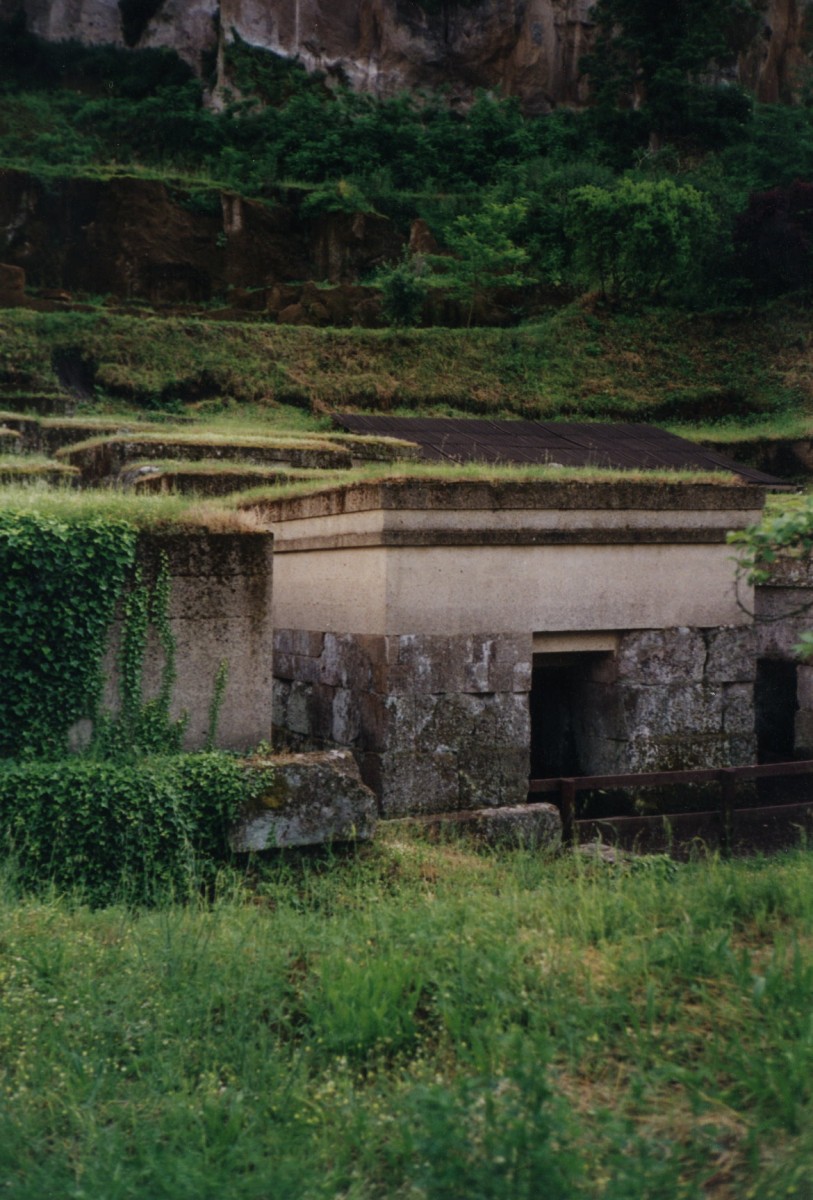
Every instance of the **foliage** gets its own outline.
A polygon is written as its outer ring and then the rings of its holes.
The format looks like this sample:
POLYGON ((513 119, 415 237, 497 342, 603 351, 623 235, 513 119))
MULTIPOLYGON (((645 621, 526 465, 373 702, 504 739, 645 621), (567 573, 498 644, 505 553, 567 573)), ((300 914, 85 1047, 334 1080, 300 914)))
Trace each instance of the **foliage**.
POLYGON ((375 274, 373 282, 382 292, 382 310, 389 325, 397 327, 411 327, 420 324, 423 306, 429 289, 426 265, 422 256, 414 255, 406 250, 400 261, 391 266, 382 268, 375 274))
POLYGON ((719 157, 720 169, 729 189, 738 199, 746 197, 749 191, 770 189, 776 186, 788 187, 796 180, 809 180, 813 175, 813 105, 809 103, 797 106, 757 104, 747 137, 737 145, 727 148, 719 157))
POLYGON ((614 181, 613 173, 608 167, 586 157, 574 157, 571 161, 559 162, 556 156, 535 159, 505 177, 500 184, 491 189, 490 194, 493 199, 509 204, 517 192, 523 196, 524 213, 517 225, 514 236, 517 243, 527 249, 531 273, 545 283, 566 286, 574 282, 573 243, 567 232, 571 196, 578 188, 591 185, 604 188, 611 187, 614 181))
POLYGON ((50 92, 68 86, 79 96, 107 94, 132 100, 143 99, 161 88, 181 86, 193 77, 192 69, 173 52, 166 49, 146 49, 128 53, 112 46, 88 46, 72 40, 46 41, 26 32, 24 19, 0 24, 0 86, 8 95, 22 91, 50 92))
POLYGON ((267 49, 251 45, 243 40, 233 27, 224 48, 225 72, 228 79, 248 101, 280 107, 294 95, 309 91, 321 92, 323 88, 322 78, 317 74, 309 74, 299 61, 291 59, 267 49))
POLYGON ((206 902, 135 911, 122 905, 94 910, 52 894, 20 899, 8 877, 0 882, 2 1095, 0 1099, 0 1178, 9 1200, 45 1196, 164 1200, 413 1197, 422 1200, 716 1200, 753 1195, 769 1200, 809 1195, 813 1061, 810 1021, 813 868, 809 851, 723 862, 711 857, 671 865, 646 857, 611 865, 574 855, 553 860, 534 852, 476 853, 462 844, 428 845, 403 825, 348 855, 287 853, 255 867, 249 890, 225 880, 206 902))
MULTIPOLYGON (((151 586, 145 585, 139 565, 124 596, 122 607, 121 638, 118 657, 119 711, 114 715, 102 712, 97 715, 93 746, 94 752, 101 757, 119 757, 150 753, 170 753, 179 751, 186 726, 186 715, 174 720, 169 715, 176 675, 176 642, 169 623, 170 576, 166 554, 162 554, 156 579, 151 586), (163 655, 161 680, 156 696, 145 702, 143 698, 143 667, 148 635, 152 627, 163 655)), ((213 746, 219 702, 213 711, 207 749, 213 746)), ((219 690, 215 681, 215 697, 222 694, 225 679, 219 690)))
POLYGON ((467 304, 470 325, 475 306, 484 296, 487 290, 496 286, 519 287, 531 280, 527 272, 528 252, 512 240, 512 235, 525 214, 525 202, 518 200, 511 203, 487 202, 479 211, 457 217, 444 233, 444 240, 452 256, 426 255, 424 260, 436 272, 429 282, 447 289, 451 296, 467 304))
MULTIPOLYGON (((492 205, 523 205, 508 238, 529 256, 527 269, 545 281, 568 286, 574 282, 573 243, 568 237, 572 190, 591 184, 603 188, 633 168, 656 180, 667 176, 680 188, 689 182, 709 198, 715 210, 714 237, 702 236, 698 254, 708 279, 736 294, 728 268, 728 228, 751 190, 785 186, 813 171, 813 106, 758 105, 754 112, 737 88, 712 86, 708 80, 751 35, 756 5, 749 0, 687 0, 659 7, 637 0, 604 0, 598 5, 599 45, 589 64, 597 101, 586 113, 560 110, 545 116, 524 116, 515 99, 480 93, 466 110, 454 108, 442 94, 372 98, 306 73, 301 65, 231 38, 226 48, 227 69, 240 93, 218 112, 204 103, 202 85, 176 57, 165 52, 41 43, 17 26, 6 27, 0 48, 5 93, 0 120, 0 160, 35 171, 46 185, 59 172, 105 178, 131 171, 172 181, 175 199, 196 211, 215 212, 218 189, 227 188, 300 209, 305 216, 326 212, 377 211, 405 227, 419 215, 439 234, 492 205)), ((153 0, 132 0, 142 17, 153 0)))
POLYGON ((655 181, 624 178, 611 190, 590 185, 571 191, 569 198, 567 229, 575 245, 577 258, 588 280, 598 280, 603 294, 617 300, 622 298, 653 299, 668 291, 685 290, 697 276, 702 263, 703 250, 714 236, 715 214, 709 200, 690 184, 682 185, 668 178, 655 181))
POLYGON ((307 194, 301 205, 302 215, 317 216, 323 213, 340 213, 353 214, 373 211, 373 207, 357 185, 345 179, 340 179, 335 182, 326 182, 317 186, 307 194))
POLYGON ((749 43, 758 31, 761 14, 760 0, 677 0, 669 4, 654 4, 647 0, 598 0, 592 11, 598 33, 593 51, 583 62, 583 69, 589 74, 598 108, 609 114, 620 109, 640 140, 688 139, 705 147, 722 146, 739 137, 752 109, 749 98, 737 87, 708 84, 708 74, 734 60, 739 49, 749 43))
POLYGON ((94 716, 101 688, 100 668, 115 605, 135 553, 135 529, 127 522, 92 517, 72 523, 49 516, 6 509, 0 511, 0 661, 3 665, 0 692, 0 756, 27 757, 63 751, 68 730, 77 720, 94 716))
POLYGON ((51 885, 79 893, 93 904, 104 904, 123 896, 136 903, 153 902, 174 892, 182 899, 208 879, 229 856, 228 833, 238 811, 253 796, 251 776, 235 759, 222 753, 202 753, 161 758, 154 757, 126 763, 76 757, 56 761, 12 762, 0 765, 0 848, 5 856, 13 856, 20 883, 27 890, 42 890, 51 885))
MULTIPOLYGON (((813 495, 777 498, 766 510, 760 522, 744 530, 728 533, 728 543, 737 547, 737 580, 744 578, 749 584, 757 585, 769 583, 777 563, 783 559, 799 559, 809 563, 813 547, 813 495)), ((794 649, 802 659, 813 657, 813 631, 803 632, 794 649)), ((810 604, 804 604, 799 613, 806 612, 810 604)))
POLYGON ((767 508, 762 520, 757 524, 744 530, 728 533, 728 543, 739 548, 737 561, 739 574, 752 584, 763 584, 769 582, 772 567, 783 556, 808 557, 813 551, 813 496, 806 495, 789 498, 783 497, 767 508))
MULTIPOLYGON (((396 340, 386 330, 317 328, 71 313, 43 314, 11 309, 0 315, 0 380, 7 369, 33 393, 54 390, 53 348, 66 343, 79 346, 98 364, 97 380, 121 402, 139 403, 144 394, 167 391, 192 397, 203 372, 212 372, 230 403, 223 413, 223 435, 250 422, 291 422, 292 409, 276 409, 295 400, 312 429, 319 429, 320 414, 343 406, 408 408, 418 413, 521 416, 683 421, 769 414, 808 407, 807 343, 810 312, 789 299, 766 308, 688 314, 675 308, 593 313, 578 303, 547 312, 525 328, 483 329, 474 340, 462 330, 438 328, 402 331, 396 340)), ((112 491, 85 491, 30 494, 18 488, 12 502, 26 506, 42 503, 54 512, 103 511, 149 525, 195 522, 194 506, 182 496, 141 496, 112 491)), ((217 505, 216 520, 224 521, 223 505, 217 505)))

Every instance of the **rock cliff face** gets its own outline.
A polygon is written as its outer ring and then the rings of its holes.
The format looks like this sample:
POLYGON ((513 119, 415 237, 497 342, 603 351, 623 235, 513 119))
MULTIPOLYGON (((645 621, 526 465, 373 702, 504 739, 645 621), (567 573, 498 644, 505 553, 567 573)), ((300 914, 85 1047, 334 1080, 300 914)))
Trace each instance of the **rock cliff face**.
MULTIPOLYGON (((558 104, 580 104, 587 94, 577 65, 591 38, 590 8, 593 0, 434 0, 424 8, 417 0, 53 0, 0 0, 0 15, 24 9, 29 29, 49 40, 75 38, 87 43, 171 47, 199 70, 217 52, 222 84, 223 44, 236 33, 247 43, 299 60, 307 67, 347 78, 357 88, 383 96, 403 90, 447 85, 453 97, 468 100, 476 88, 500 86, 505 93, 517 95, 528 112, 543 112, 558 104)), ((793 93, 800 68, 808 63, 807 38, 813 24, 811 0, 766 0, 763 27, 741 55, 737 70, 738 78, 764 101, 788 97, 793 93)))
MULTIPOLYGON (((198 211, 189 196, 158 181, 129 179, 106 181, 66 178, 47 185, 22 171, 0 170, 0 261, 24 270, 29 284, 41 288, 144 299, 158 305, 207 302, 240 289, 278 289, 292 280, 317 279, 347 286, 400 254, 404 238, 387 218, 371 214, 325 214, 311 219, 298 213, 296 193, 272 206, 226 193, 213 193, 212 211, 198 211)), ((284 286, 274 307, 278 309, 309 300, 284 286)), ((0 275, 0 297, 21 288, 19 277, 0 275)), ((338 323, 349 323, 353 313, 324 312, 338 323)), ((350 297, 355 305, 366 297, 363 289, 350 297)), ((318 292, 309 299, 315 303, 324 299, 318 292)), ((257 300, 265 308, 266 297, 257 300)))

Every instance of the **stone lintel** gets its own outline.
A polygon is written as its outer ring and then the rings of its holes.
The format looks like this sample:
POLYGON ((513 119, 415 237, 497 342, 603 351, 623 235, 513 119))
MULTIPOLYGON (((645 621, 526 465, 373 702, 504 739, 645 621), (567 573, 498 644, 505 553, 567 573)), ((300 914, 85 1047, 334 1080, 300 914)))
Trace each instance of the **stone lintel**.
POLYGON ((533 654, 554 654, 587 652, 612 653, 617 652, 621 635, 617 632, 561 633, 540 633, 533 633, 533 654))

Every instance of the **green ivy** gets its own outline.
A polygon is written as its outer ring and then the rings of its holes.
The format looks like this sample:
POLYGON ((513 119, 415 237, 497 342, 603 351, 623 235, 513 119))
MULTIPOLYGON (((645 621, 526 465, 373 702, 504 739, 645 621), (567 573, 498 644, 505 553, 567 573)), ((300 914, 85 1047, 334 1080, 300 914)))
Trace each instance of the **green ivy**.
MULTIPOLYGON (((118 658, 119 674, 119 712, 114 715, 100 713, 97 720, 93 748, 96 754, 103 757, 129 757, 141 753, 170 753, 179 752, 187 722, 186 714, 174 721, 169 713, 176 676, 176 641, 169 622, 170 575, 167 555, 162 553, 157 577, 152 587, 145 586, 140 567, 136 568, 133 581, 124 598, 120 649, 118 658), (143 701, 143 670, 147 639, 151 627, 154 631, 163 653, 162 677, 157 695, 149 701, 143 701)), ((208 750, 213 746, 220 703, 212 715, 210 711, 211 739, 206 741, 208 750)), ((219 693, 215 679, 215 697, 219 693)), ((224 668, 222 663, 217 679, 224 668)), ((225 678, 219 691, 225 687, 225 678)))
POLYGON ((85 899, 97 905, 124 898, 136 903, 151 903, 170 895, 185 896, 212 882, 219 866, 230 857, 228 833, 239 810, 256 797, 257 778, 230 755, 220 752, 144 758, 137 763, 103 762, 79 756, 58 761, 10 762, 0 765, 0 853, 12 855, 23 890, 37 890, 50 885, 82 892, 85 899))
POLYGON ((0 689, 0 757, 26 758, 64 753, 69 728, 79 719, 95 717, 101 691, 101 664, 116 603, 135 558, 136 531, 126 522, 105 517, 90 517, 71 523, 37 513, 0 511, 0 658, 2 677, 0 689))

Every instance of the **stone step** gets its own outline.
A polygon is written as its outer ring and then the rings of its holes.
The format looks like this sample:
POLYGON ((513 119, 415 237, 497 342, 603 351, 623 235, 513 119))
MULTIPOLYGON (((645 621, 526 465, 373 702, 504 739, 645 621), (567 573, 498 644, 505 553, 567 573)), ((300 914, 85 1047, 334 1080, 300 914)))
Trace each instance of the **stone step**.
POLYGON ((78 467, 86 483, 91 484, 114 478, 132 462, 153 462, 165 459, 193 462, 216 459, 225 462, 245 462, 253 465, 284 466, 313 469, 348 469, 352 464, 350 451, 320 440, 297 439, 245 438, 226 439, 205 435, 139 434, 96 438, 60 449, 56 456, 62 461, 78 467))
POLYGON ((461 836, 488 846, 515 846, 552 851, 560 848, 562 836, 562 823, 559 808, 547 802, 521 805, 484 808, 402 818, 405 823, 423 828, 433 837, 461 836))

